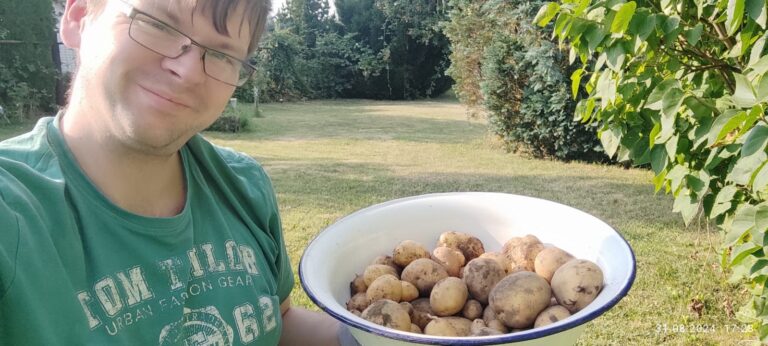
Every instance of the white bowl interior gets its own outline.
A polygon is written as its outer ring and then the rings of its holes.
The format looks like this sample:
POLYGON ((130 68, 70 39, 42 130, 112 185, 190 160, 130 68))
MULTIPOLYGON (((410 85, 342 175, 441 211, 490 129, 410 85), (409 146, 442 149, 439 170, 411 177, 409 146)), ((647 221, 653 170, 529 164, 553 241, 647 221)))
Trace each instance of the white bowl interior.
MULTIPOLYGON (((605 286, 594 302, 569 318, 543 328, 510 334, 527 339, 541 336, 541 332, 555 333, 575 319, 581 324, 598 316, 624 296, 634 280, 635 260, 631 249, 624 239, 606 223, 586 213, 564 205, 536 198, 498 193, 465 192, 425 195, 390 201, 360 210, 335 222, 314 238, 303 254, 300 265, 301 282, 311 299, 327 312, 346 323, 353 322, 365 328, 374 330, 383 328, 356 316, 345 309, 345 303, 350 298, 349 284, 356 274, 361 274, 369 263, 378 255, 390 255, 397 244, 406 239, 418 241, 432 251, 441 232, 454 230, 471 234, 483 241, 486 251, 498 251, 510 237, 533 234, 546 244, 556 245, 577 257, 595 262, 603 270, 605 286), (526 336, 526 332, 538 334, 526 336)), ((417 334, 403 333, 411 341, 424 337, 417 334)), ((490 339, 499 337, 484 337, 490 339)))

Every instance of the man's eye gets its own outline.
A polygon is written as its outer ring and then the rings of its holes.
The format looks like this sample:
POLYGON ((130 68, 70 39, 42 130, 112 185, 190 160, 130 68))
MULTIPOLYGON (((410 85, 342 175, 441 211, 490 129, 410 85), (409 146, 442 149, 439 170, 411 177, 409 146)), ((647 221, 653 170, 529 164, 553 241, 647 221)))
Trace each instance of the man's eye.
POLYGON ((161 23, 153 20, 146 20, 142 22, 152 29, 163 32, 168 33, 172 32, 170 28, 164 24, 161 23))

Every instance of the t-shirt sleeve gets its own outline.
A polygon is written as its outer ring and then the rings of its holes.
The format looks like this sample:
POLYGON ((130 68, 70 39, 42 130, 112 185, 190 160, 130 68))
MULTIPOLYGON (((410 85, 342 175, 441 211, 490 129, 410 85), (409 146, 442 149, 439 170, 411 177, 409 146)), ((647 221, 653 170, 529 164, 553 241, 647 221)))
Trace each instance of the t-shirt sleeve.
MULTIPOLYGON (((19 228, 17 215, 8 205, 2 195, 2 187, 0 183, 0 301, 2 301, 14 280, 16 272, 16 263, 19 245, 19 228)), ((0 173, 0 180, 2 176, 0 173)))
POLYGON ((272 250, 273 265, 277 286, 277 294, 281 302, 288 298, 295 283, 289 255, 286 249, 276 195, 271 180, 260 164, 252 158, 242 153, 236 153, 228 149, 223 149, 223 154, 232 170, 241 181, 241 186, 246 190, 250 203, 256 203, 250 207, 261 220, 260 223, 273 242, 272 250))

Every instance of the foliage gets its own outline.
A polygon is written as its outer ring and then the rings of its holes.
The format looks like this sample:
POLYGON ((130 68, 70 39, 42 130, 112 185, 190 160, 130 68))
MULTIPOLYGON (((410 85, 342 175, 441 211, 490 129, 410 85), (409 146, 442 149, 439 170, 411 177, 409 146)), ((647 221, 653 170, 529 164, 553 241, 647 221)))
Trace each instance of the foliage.
POLYGON ((51 52, 51 45, 55 44, 51 0, 12 0, 0 2, 0 52, 0 103, 7 111, 6 120, 20 121, 39 110, 51 111, 55 102, 54 91, 57 74, 54 68, 51 52))
POLYGON ((588 80, 583 89, 588 95, 578 102, 576 114, 582 121, 599 125, 599 135, 608 155, 638 164, 651 163, 657 191, 661 189, 675 196, 673 210, 680 212, 686 224, 690 223, 700 211, 723 230, 722 266, 732 269, 732 282, 745 282, 753 297, 737 313, 738 318, 756 325, 762 342, 768 342, 768 257, 766 253, 768 221, 768 173, 766 147, 768 140, 768 124, 765 115, 768 104, 768 57, 765 50, 768 5, 764 0, 724 0, 702 1, 678 0, 650 1, 623 1, 564 0, 560 3, 548 3, 540 9, 536 22, 543 25, 554 19, 553 34, 571 44, 570 59, 580 66, 571 74, 574 98, 581 90, 581 80, 588 80))
POLYGON ((452 0, 450 15, 451 21, 445 24, 446 31, 453 44, 452 65, 449 72, 457 81, 454 89, 462 102, 470 107, 471 114, 477 115, 480 109, 485 111, 492 129, 504 142, 509 149, 522 150, 536 157, 552 157, 563 160, 607 161, 595 134, 597 129, 581 126, 572 119, 576 103, 570 97, 570 73, 572 69, 562 51, 550 39, 545 31, 534 26, 531 22, 543 1, 482 1, 452 0))

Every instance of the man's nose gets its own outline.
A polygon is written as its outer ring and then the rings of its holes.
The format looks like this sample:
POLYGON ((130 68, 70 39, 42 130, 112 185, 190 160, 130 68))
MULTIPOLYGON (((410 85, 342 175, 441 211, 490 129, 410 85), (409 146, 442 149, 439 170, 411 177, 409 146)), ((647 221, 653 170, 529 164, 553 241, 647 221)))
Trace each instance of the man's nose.
POLYGON ((182 51, 181 55, 175 58, 164 58, 161 64, 162 68, 168 71, 181 82, 189 84, 200 84, 205 81, 206 75, 204 71, 203 49, 194 45, 187 45, 182 47, 182 51))

